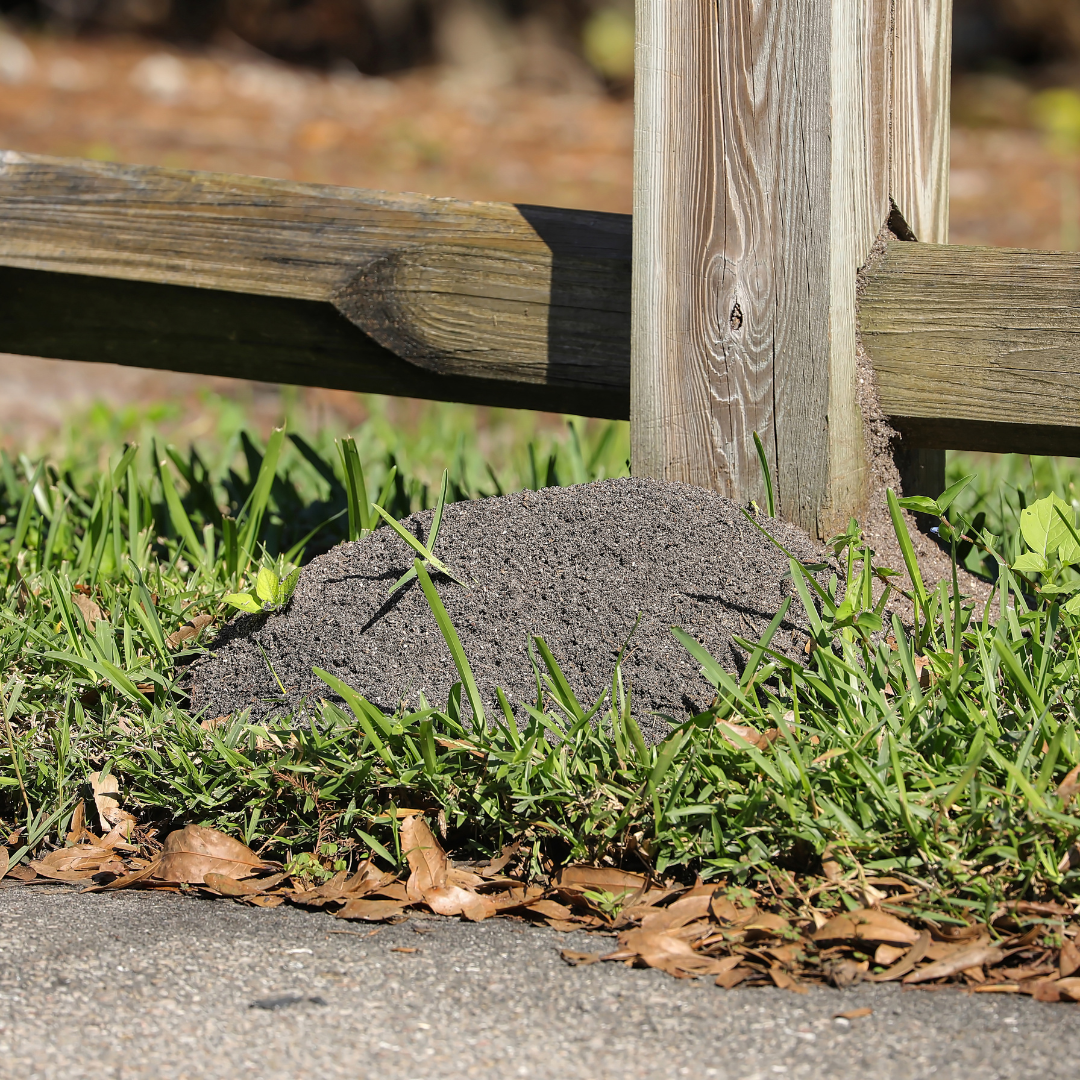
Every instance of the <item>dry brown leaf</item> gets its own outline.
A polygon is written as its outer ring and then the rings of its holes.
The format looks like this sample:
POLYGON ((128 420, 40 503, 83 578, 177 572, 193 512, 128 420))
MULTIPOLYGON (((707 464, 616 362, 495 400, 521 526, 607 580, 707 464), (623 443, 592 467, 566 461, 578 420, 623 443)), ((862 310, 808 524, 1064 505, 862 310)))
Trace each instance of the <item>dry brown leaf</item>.
POLYGON ((618 896, 640 891, 647 885, 647 878, 643 875, 613 868, 572 865, 560 870, 553 883, 556 888, 580 891, 590 891, 605 892, 618 896))
POLYGON ((407 901, 377 900, 362 898, 347 901, 344 907, 336 913, 336 918, 350 920, 377 921, 385 921, 398 917, 411 904, 407 901))
POLYGON ((123 866, 122 862, 113 850, 93 845, 79 845, 55 850, 39 860, 35 860, 31 864, 36 871, 44 876, 46 870, 69 872, 74 871, 84 871, 91 875, 101 872, 102 868, 116 867, 122 870, 123 866))
POLYGON ((729 720, 717 720, 716 723, 723 738, 734 747, 741 748, 743 744, 738 740, 743 740, 758 749, 765 749, 780 737, 780 730, 774 727, 762 732, 752 726, 735 723, 729 720))
POLYGON ((388 951, 396 953, 415 954, 421 951, 418 947, 405 947, 400 946, 396 947, 391 947, 388 951))
POLYGON ((212 731, 227 724, 232 718, 227 714, 211 718, 207 718, 200 722, 200 729, 208 731, 212 731))
POLYGON ((881 944, 877 948, 874 955, 874 963, 884 967, 887 967, 898 960, 908 952, 907 948, 885 944, 881 944))
POLYGON ((79 609, 83 616, 89 631, 94 632, 96 623, 104 618, 102 610, 89 596, 77 591, 72 596, 73 603, 79 609))
POLYGON ((735 926, 741 926, 750 921, 759 914, 755 907, 746 908, 735 905, 729 898, 716 894, 711 900, 711 909, 714 916, 719 922, 731 924, 735 926))
POLYGON ((560 953, 561 958, 567 963, 573 966, 587 966, 599 962, 601 958, 599 954, 595 953, 586 953, 567 949, 563 949, 560 953))
POLYGON ((1043 1002, 1052 1003, 1057 1002, 1061 1000, 1061 990, 1056 980, 1047 978, 1036 982, 1030 989, 1030 993, 1034 1000, 1043 1002))
POLYGON ((867 975, 868 980, 878 982, 892 981, 906 974, 924 959, 931 944, 931 934, 924 929, 920 934, 918 940, 897 963, 887 970, 877 975, 867 975))
POLYGON ((406 887, 410 900, 421 901, 428 890, 440 888, 445 885, 450 863, 444 851, 431 831, 423 817, 419 815, 411 815, 403 821, 400 827, 401 846, 410 867, 411 873, 406 887))
POLYGON ((791 974, 786 971, 779 965, 774 964, 770 968, 768 973, 774 984, 777 988, 789 990, 797 993, 804 994, 808 992, 806 987, 799 984, 791 974))
POLYGON ((662 908, 651 907, 647 908, 641 922, 642 929, 654 932, 677 929, 697 920, 707 918, 711 909, 711 894, 699 894, 681 897, 666 907, 662 908))
POLYGON ((541 899, 528 905, 526 914, 536 914, 547 919, 553 919, 561 921, 569 920, 574 915, 571 908, 556 901, 548 899, 541 899))
POLYGON ((822 855, 822 872, 827 880, 834 883, 840 880, 843 875, 843 869, 840 863, 834 858, 831 845, 825 847, 825 849, 822 855))
POLYGON ((285 895, 278 893, 276 894, 256 894, 240 898, 242 902, 265 908, 275 908, 285 902, 285 895))
POLYGON ((1072 1001, 1080 1001, 1080 977, 1061 978, 1054 983, 1060 996, 1067 998, 1072 1001))
POLYGON ((932 963, 925 967, 906 975, 903 980, 903 984, 916 984, 954 975, 971 968, 997 964, 1005 955, 1000 949, 985 945, 975 945, 962 949, 954 955, 932 963))
POLYGON ((789 921, 785 918, 775 913, 765 912, 757 915, 743 927, 747 941, 755 941, 785 935, 791 928, 789 921))
POLYGON ((449 885, 439 888, 431 888, 426 890, 423 895, 424 902, 437 914, 446 916, 463 915, 471 921, 481 921, 496 913, 497 908, 490 899, 471 890, 449 885))
POLYGON ((833 962, 827 966, 826 972, 830 980, 837 988, 842 990, 861 982, 867 975, 869 964, 866 960, 859 962, 849 958, 844 958, 833 962))
POLYGON ((178 649, 184 642, 197 638, 201 632, 213 622, 213 615, 203 614, 195 617, 166 637, 166 643, 170 649, 178 649))
POLYGON ((727 989, 731 989, 738 985, 751 976, 752 970, 744 966, 742 967, 735 967, 728 970, 717 975, 715 979, 715 985, 727 989))
POLYGON ((136 822, 135 816, 120 808, 119 801, 115 797, 119 792, 119 785, 115 776, 110 774, 102 778, 98 771, 89 775, 89 781, 94 794, 95 803, 102 833, 108 833, 115 827, 119 827, 123 838, 129 838, 136 822))
POLYGON ((1070 870, 1080 867, 1080 842, 1074 842, 1067 850, 1060 861, 1057 868, 1060 873, 1064 873, 1070 870))
POLYGON ((8 869, 6 877, 26 882, 33 880, 38 876, 36 872, 32 867, 25 865, 16 865, 8 869))
POLYGON ((815 942, 836 941, 864 941, 895 945, 914 945, 919 939, 919 933, 896 917, 877 909, 860 908, 834 917, 812 935, 815 942))
POLYGON ((872 1015, 873 1011, 872 1007, 862 1007, 834 1014, 832 1019, 844 1019, 849 1021, 866 1017, 872 1015))
POLYGON ((1080 789, 1080 764, 1071 769, 1056 789, 1056 793, 1066 806, 1077 793, 1080 789))
POLYGON ((207 873, 203 883, 209 888, 229 897, 248 897, 263 893, 276 886, 285 878, 286 874, 280 873, 264 878, 239 880, 233 877, 218 873, 207 873))
POLYGON ((1058 917, 1067 917, 1075 914, 1074 909, 1059 903, 1051 901, 1020 901, 1011 906, 1020 914, 1027 914, 1039 916, 1058 917))
POLYGON ((1080 950, 1072 940, 1065 938, 1059 956, 1059 974, 1062 979, 1072 976, 1080 969, 1080 950))
POLYGON ((250 848, 226 834, 196 825, 188 825, 183 829, 172 832, 167 836, 152 875, 156 880, 193 884, 204 884, 207 872, 237 879, 247 878, 267 866, 250 848))
POLYGON ((6 875, 9 868, 9 857, 10 853, 6 847, 0 847, 0 880, 6 875))

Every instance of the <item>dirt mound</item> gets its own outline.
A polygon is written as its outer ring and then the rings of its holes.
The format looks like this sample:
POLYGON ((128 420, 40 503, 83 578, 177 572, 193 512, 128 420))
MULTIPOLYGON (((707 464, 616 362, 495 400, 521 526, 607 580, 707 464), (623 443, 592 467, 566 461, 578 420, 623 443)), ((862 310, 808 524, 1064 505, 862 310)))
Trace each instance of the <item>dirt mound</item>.
MULTIPOLYGON (((741 667, 745 657, 731 636, 757 639, 792 588, 785 556, 746 520, 734 502, 687 485, 619 478, 571 488, 551 488, 447 506, 435 553, 469 588, 436 576, 436 586, 458 631, 484 700, 494 702, 496 685, 513 701, 535 701, 535 680, 527 649, 530 634, 543 636, 582 702, 593 702, 610 683, 615 659, 629 638, 623 671, 632 688, 636 716, 650 738, 661 737, 668 725, 656 712, 680 719, 707 706, 714 692, 670 630, 677 625, 693 635, 730 671, 741 667)), ((209 655, 194 665, 189 682, 193 708, 210 717, 249 708, 256 719, 302 710, 330 693, 311 668, 326 668, 384 709, 417 704, 420 692, 441 706, 457 677, 449 652, 416 581, 388 599, 389 586, 413 563, 410 549, 387 527, 358 542, 343 544, 308 564, 290 604, 280 612, 239 618, 223 630, 209 655)), ((778 521, 769 521, 768 529, 798 557, 812 560, 821 554, 805 534, 778 521)), ((798 601, 773 646, 796 655, 805 643, 798 601)), ((407 518, 405 525, 423 540, 433 519, 430 511, 407 518)))

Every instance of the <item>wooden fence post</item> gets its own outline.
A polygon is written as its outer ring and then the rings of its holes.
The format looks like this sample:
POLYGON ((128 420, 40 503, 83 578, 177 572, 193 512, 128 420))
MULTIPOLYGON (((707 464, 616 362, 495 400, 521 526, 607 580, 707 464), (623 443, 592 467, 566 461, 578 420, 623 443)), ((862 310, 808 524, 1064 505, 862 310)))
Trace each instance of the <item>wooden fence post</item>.
POLYGON ((900 202, 915 192, 920 223, 940 213, 930 160, 939 165, 940 136, 929 136, 919 122, 921 108, 938 120, 940 103, 915 90, 900 133, 893 128, 894 52, 908 69, 923 61, 923 53, 895 47, 894 36, 908 38, 913 17, 935 3, 945 19, 947 0, 638 0, 631 416, 634 472, 711 487, 739 501, 763 498, 763 485, 752 439, 759 432, 776 479, 782 515, 821 537, 863 508, 868 469, 856 389, 856 275, 889 215, 894 160, 910 138, 926 139, 935 152, 915 169, 895 168, 905 185, 900 202))
MULTIPOLYGON (((918 241, 937 244, 948 243, 949 213, 950 108, 952 0, 894 0, 893 117, 891 127, 890 193, 899 212, 918 241)), ((914 447, 902 442, 897 449, 896 460, 904 493, 937 496, 945 487, 945 450, 914 447)))

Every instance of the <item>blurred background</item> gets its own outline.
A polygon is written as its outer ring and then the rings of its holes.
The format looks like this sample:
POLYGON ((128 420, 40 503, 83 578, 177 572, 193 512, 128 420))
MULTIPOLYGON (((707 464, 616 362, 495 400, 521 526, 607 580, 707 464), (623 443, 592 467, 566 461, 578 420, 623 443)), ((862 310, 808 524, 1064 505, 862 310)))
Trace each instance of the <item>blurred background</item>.
MULTIPOLYGON (((315 182, 629 212, 631 207, 633 0, 0 0, 0 147, 43 153, 265 175, 315 182)), ((952 192, 952 242, 1075 250, 1080 243, 1080 0, 955 0, 952 192)), ((531 431, 566 432, 561 418, 464 409, 146 372, 0 357, 0 444, 28 451, 50 442, 61 429, 107 425, 118 437, 148 422, 178 441, 210 437, 225 422, 264 430, 284 412, 308 427, 349 429, 376 412, 391 429, 415 432, 452 414, 493 453, 531 431)))

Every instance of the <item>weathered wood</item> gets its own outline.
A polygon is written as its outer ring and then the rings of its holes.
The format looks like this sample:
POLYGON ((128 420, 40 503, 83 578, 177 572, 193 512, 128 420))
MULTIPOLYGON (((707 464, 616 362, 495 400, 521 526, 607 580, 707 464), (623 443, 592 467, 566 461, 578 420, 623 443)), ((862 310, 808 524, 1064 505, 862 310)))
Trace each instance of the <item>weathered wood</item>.
POLYGON ((950 99, 952 24, 952 0, 894 0, 893 95, 891 134, 890 195, 907 225, 919 242, 947 244, 949 220, 950 99))
MULTIPOLYGON (((380 379, 416 396, 440 396, 453 384, 462 400, 487 399, 489 388, 467 393, 469 379, 549 388, 543 399, 567 409, 583 404, 606 415, 625 415, 628 408, 630 223, 627 216, 370 192, 262 179, 53 159, 0 152, 0 266, 304 302, 336 309, 369 337, 409 363, 385 377, 374 372, 387 356, 352 334, 356 357, 351 378, 344 335, 337 335, 333 384, 371 390, 380 379), (429 374, 445 378, 424 389, 429 374)), ((306 333, 323 334, 327 320, 293 303, 289 317, 302 355, 306 333)), ((7 323, 10 300, 0 299, 0 349, 15 349, 7 323)), ((260 379, 258 349, 236 363, 244 376, 260 379)), ((120 336, 131 339, 140 318, 133 312, 120 336)), ((301 380, 329 385, 317 370, 301 380)), ((168 366, 176 367, 177 347, 170 346, 168 366)), ((282 339, 277 351, 284 356, 291 344, 282 339)), ((142 365, 167 364, 148 356, 142 365)))
POLYGON ((887 216, 891 26, 889 0, 810 0, 801 4, 639 0, 636 106, 633 356, 631 398, 634 472, 705 485, 739 500, 762 497, 762 483, 751 434, 760 433, 775 473, 783 515, 820 535, 829 532, 862 506, 867 478, 861 422, 855 395, 855 274, 887 216))
POLYGON ((946 246, 893 242, 868 278, 861 306, 861 333, 874 365, 882 407, 905 438, 927 447, 1060 454, 1080 454, 1080 254, 946 246))
MULTIPOLYGON (((948 242, 949 204, 950 113, 952 0, 894 0, 894 43, 891 139, 890 194, 899 215, 915 240, 942 245, 948 242)), ((904 494, 938 495, 945 487, 945 451, 917 444, 910 429, 896 450, 896 461, 904 494)))
POLYGON ((0 352, 213 375, 495 406, 567 412, 622 420, 628 416, 628 386, 600 390, 439 374, 423 370, 389 352, 353 325, 331 303, 108 278, 0 266, 0 352))

